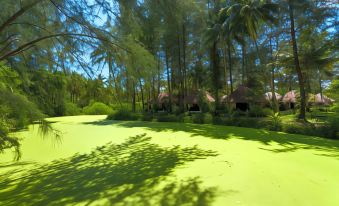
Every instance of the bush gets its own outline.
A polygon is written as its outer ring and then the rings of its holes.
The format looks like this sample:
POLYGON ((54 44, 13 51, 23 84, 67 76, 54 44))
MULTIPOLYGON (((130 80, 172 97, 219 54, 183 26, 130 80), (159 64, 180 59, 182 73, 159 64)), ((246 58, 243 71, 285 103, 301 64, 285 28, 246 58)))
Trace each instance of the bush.
POLYGON ((269 116, 273 114, 273 111, 269 108, 263 108, 259 106, 255 105, 251 106, 251 107, 249 111, 249 116, 252 117, 265 117, 269 116))
POLYGON ((316 136, 317 134, 315 130, 315 127, 310 125, 311 124, 303 123, 299 123, 296 122, 292 123, 284 124, 282 130, 287 133, 296 134, 311 135, 316 136))
POLYGON ((107 119, 114 120, 138 120, 139 118, 139 116, 137 114, 133 113, 126 109, 119 109, 121 110, 116 110, 118 111, 111 113, 113 114, 108 115, 107 119))
POLYGON ((339 117, 333 117, 328 120, 328 123, 322 126, 318 127, 317 128, 319 136, 321 136, 334 139, 339 139, 339 117))
POLYGON ((192 122, 196 124, 203 124, 205 123, 204 118, 205 118, 205 114, 203 113, 199 113, 197 114, 193 114, 192 117, 192 122))
POLYGON ((113 112, 111 108, 105 104, 100 102, 95 102, 90 105, 84 108, 84 113, 88 115, 102 115, 109 114, 113 112))
POLYGON ((16 129, 24 128, 26 126, 36 120, 41 120, 44 116, 40 111, 35 104, 31 102, 24 96, 20 94, 13 93, 4 89, 0 88, 0 105, 4 107, 1 109, 5 111, 1 112, 4 116, 1 118, 6 118, 10 123, 11 121, 11 128, 16 129))
POLYGON ((73 116, 81 114, 81 110, 76 104, 69 102, 65 104, 65 115, 68 116, 73 116))
POLYGON ((275 113, 275 114, 269 116, 269 123, 267 127, 269 130, 276 131, 281 131, 282 129, 282 121, 279 113, 275 113))
POLYGON ((157 121, 160 122, 183 122, 184 118, 184 115, 183 114, 179 115, 176 115, 164 113, 158 113, 156 116, 157 121))
POLYGON ((144 112, 141 117, 141 120, 144 121, 152 121, 153 119, 153 114, 152 113, 144 112))

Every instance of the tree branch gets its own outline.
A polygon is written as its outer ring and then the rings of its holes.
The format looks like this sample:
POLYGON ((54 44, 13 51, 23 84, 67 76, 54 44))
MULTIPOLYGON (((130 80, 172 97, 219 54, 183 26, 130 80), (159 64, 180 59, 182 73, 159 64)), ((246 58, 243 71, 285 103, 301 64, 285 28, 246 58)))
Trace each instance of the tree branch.
POLYGON ((0 33, 8 26, 13 22, 19 17, 22 15, 31 8, 37 4, 42 1, 45 1, 43 0, 36 0, 34 1, 30 4, 27 5, 23 7, 15 13, 10 17, 1 25, 0 26, 0 33))

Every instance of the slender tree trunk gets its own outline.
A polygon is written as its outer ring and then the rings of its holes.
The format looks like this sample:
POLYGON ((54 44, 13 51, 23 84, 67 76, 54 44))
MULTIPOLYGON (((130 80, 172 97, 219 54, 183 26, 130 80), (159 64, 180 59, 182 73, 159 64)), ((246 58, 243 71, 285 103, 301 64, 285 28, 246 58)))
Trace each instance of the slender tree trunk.
POLYGON ((246 45, 242 44, 241 46, 242 50, 242 83, 244 86, 245 82, 246 66, 246 45))
POLYGON ((229 64, 229 74, 230 84, 231 94, 233 91, 233 85, 232 70, 232 61, 231 52, 231 48, 230 41, 228 41, 228 46, 227 44, 228 52, 228 56, 229 62, 228 60, 229 64))
POLYGON ((181 49, 180 38, 178 34, 177 36, 178 52, 178 63, 179 69, 178 67, 179 77, 179 105, 181 112, 184 112, 185 108, 184 102, 183 85, 183 77, 182 72, 181 55, 181 49))
POLYGON ((226 54, 227 56, 226 47, 227 46, 224 46, 223 51, 223 55, 224 71, 224 76, 225 84, 226 92, 227 96, 229 94, 228 89, 228 85, 227 70, 227 59, 226 54))
POLYGON ((156 103, 157 101, 156 95, 155 82, 155 78, 153 75, 152 80, 152 92, 153 102, 156 103))
POLYGON ((165 60, 166 64, 167 80, 168 87, 169 101, 169 112, 172 112, 172 100, 171 85, 171 81, 169 69, 168 54, 167 47, 165 50, 165 60))
POLYGON ((161 81, 160 67, 160 63, 161 59, 160 61, 160 56, 159 54, 158 61, 158 66, 157 64, 158 68, 158 72, 157 79, 158 79, 157 84, 157 97, 158 97, 160 93, 161 81))
POLYGON ((271 85, 272 101, 272 106, 273 110, 275 113, 279 111, 279 108, 278 103, 276 98, 275 89, 275 76, 274 71, 275 65, 273 63, 274 59, 273 54, 273 49, 271 39, 270 37, 269 44, 270 42, 271 59, 272 64, 271 71, 271 85))
POLYGON ((318 67, 318 71, 319 81, 318 79, 319 83, 319 86, 321 98, 322 101, 323 99, 323 95, 322 82, 322 78, 321 73, 319 68, 318 67))
POLYGON ((133 80, 132 82, 132 90, 133 88, 132 95, 132 112, 135 112, 136 110, 136 93, 135 84, 133 80))
POLYGON ((215 111, 214 111, 216 114, 219 107, 219 85, 220 87, 219 81, 220 77, 219 66, 219 58, 217 45, 217 41, 215 41, 212 46, 210 54, 211 64, 211 69, 213 73, 213 77, 212 80, 213 80, 212 84, 214 88, 215 104, 215 111))
POLYGON ((187 89, 187 79, 186 72, 187 74, 186 55, 186 28, 185 23, 183 23, 182 28, 182 35, 183 41, 182 39, 183 51, 183 82, 183 100, 184 105, 186 105, 187 89))
POLYGON ((295 29, 294 20, 294 10, 291 0, 289 0, 289 9, 290 23, 291 25, 290 30, 292 40, 293 48, 293 52, 295 68, 297 73, 300 90, 300 94, 301 100, 300 110, 299 119, 307 121, 306 120, 306 103, 305 98, 306 100, 305 91, 305 84, 304 80, 299 61, 298 54, 298 49, 296 39, 295 29))
POLYGON ((139 81, 141 93, 142 107, 143 112, 144 110, 144 104, 145 106, 144 98, 144 94, 142 82, 140 77, 139 81))

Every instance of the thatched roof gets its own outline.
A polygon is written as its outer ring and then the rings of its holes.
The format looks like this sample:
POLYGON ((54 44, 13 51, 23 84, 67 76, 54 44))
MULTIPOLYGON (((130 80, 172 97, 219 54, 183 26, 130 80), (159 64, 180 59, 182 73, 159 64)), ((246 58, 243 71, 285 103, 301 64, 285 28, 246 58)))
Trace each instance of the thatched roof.
POLYGON ((203 95, 202 99, 203 97, 207 102, 211 103, 216 101, 215 100, 209 92, 205 91, 201 93, 202 92, 196 91, 191 92, 186 96, 185 100, 187 104, 198 104, 199 102, 200 97, 201 99, 200 95, 203 94, 203 95))
POLYGON ((310 96, 309 101, 309 102, 313 103, 317 105, 327 105, 325 106, 333 104, 334 100, 326 96, 319 93, 318 94, 310 96))
MULTIPOLYGON (((272 92, 268 92, 264 94, 264 97, 266 101, 272 101, 272 96, 273 98, 272 92)), ((277 101, 280 101, 282 99, 282 95, 280 95, 280 94, 275 92, 275 96, 277 101)))
POLYGON ((296 91, 294 90, 288 92, 283 96, 282 101, 285 103, 296 103, 298 95, 296 91))
MULTIPOLYGON (((185 100, 187 104, 197 104, 199 103, 200 95, 202 94, 201 92, 197 91, 192 91, 186 96, 185 100)), ((160 104, 164 104, 169 103, 169 95, 167 92, 163 92, 158 95, 158 103, 160 104)), ((203 91, 204 96, 201 98, 204 98, 207 102, 212 103, 210 102, 215 102, 215 100, 212 96, 211 94, 206 91, 204 93, 203 91)), ((174 103, 178 103, 178 96, 172 94, 172 102, 174 103)))
POLYGON ((229 95, 229 101, 235 103, 248 103, 251 98, 250 99, 251 90, 247 87, 241 85, 229 95))
POLYGON ((228 96, 227 95, 223 95, 220 99, 221 104, 222 103, 226 103, 228 99, 228 96))
MULTIPOLYGON (((165 92, 163 92, 158 95, 158 99, 157 99, 159 104, 164 104, 169 103, 169 97, 170 97, 169 93, 165 92)), ((178 100, 177 96, 176 96, 172 94, 171 96, 173 97, 171 99, 172 103, 177 103, 178 101, 178 100)))
POLYGON ((215 102, 214 96, 213 98, 212 95, 210 93, 206 92, 205 91, 205 95, 208 102, 215 102))

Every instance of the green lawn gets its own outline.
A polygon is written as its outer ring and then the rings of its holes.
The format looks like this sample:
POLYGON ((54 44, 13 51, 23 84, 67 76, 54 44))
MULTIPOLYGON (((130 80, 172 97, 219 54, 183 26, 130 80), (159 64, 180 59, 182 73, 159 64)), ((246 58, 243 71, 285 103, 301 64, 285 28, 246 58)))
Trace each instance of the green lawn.
POLYGON ((129 122, 108 121, 104 120, 105 116, 80 116, 72 117, 51 118, 54 127, 62 133, 60 140, 50 137, 41 138, 38 134, 38 127, 31 126, 28 130, 16 134, 22 138, 22 158, 18 163, 11 162, 12 153, 0 154, 0 205, 12 206, 23 205, 172 205, 261 205, 277 206, 282 205, 339 205, 339 141, 307 136, 270 132, 262 130, 212 125, 185 124, 181 123, 129 122))

